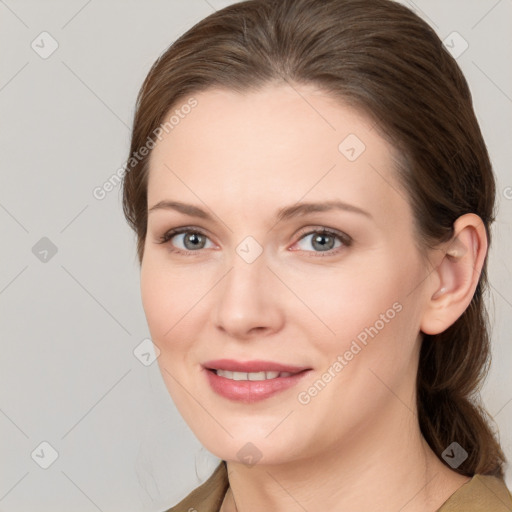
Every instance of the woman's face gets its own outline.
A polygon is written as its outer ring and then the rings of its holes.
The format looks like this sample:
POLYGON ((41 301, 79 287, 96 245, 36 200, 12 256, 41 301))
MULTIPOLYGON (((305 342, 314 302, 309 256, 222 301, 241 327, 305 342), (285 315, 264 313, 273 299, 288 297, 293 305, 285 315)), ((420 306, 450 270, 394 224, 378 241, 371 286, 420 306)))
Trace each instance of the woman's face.
POLYGON ((429 273, 414 243, 412 211, 395 176, 392 150, 364 116, 311 87, 272 86, 242 95, 222 90, 209 90, 193 96, 198 103, 157 143, 151 154, 148 188, 148 228, 141 271, 142 300, 152 339, 161 352, 158 361, 167 387, 180 413, 205 447, 222 459, 274 464, 312 456, 349 446, 387 424, 391 430, 414 418, 414 391, 422 316, 428 293, 429 273), (160 243, 165 234, 178 227, 184 230, 160 243))

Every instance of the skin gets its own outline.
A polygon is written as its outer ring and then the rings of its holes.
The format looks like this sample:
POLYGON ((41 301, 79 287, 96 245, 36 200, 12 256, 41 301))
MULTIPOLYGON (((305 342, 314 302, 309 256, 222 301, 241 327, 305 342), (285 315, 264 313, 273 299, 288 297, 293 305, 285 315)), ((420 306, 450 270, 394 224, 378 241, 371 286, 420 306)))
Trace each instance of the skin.
POLYGON ((199 105, 152 149, 147 199, 150 208, 162 200, 175 200, 199 206, 214 216, 210 221, 172 210, 150 210, 141 273, 142 300, 152 339, 161 352, 158 361, 166 385, 180 413, 203 445, 228 463, 230 487, 222 506, 222 511, 374 510, 377 501, 382 512, 434 511, 468 479, 442 463, 424 442, 416 416, 415 388, 421 333, 442 332, 462 314, 472 298, 487 249, 485 231, 479 218, 471 213, 457 219, 454 239, 433 250, 420 252, 414 238, 412 210, 395 176, 393 148, 379 135, 368 118, 311 86, 272 85, 243 95, 224 90, 208 90, 195 95, 199 105), (247 360, 261 359, 313 368, 309 375, 293 388, 256 403, 239 403, 217 395, 209 386, 200 363, 219 358, 247 360), (397 302, 402 308, 307 405, 298 402, 297 393, 308 389, 351 345, 352 341, 397 302), (337 199, 362 209, 371 216, 340 210, 317 212, 275 223, 276 210, 300 202, 323 202, 337 199), (186 250, 182 234, 163 244, 157 242, 170 229, 184 226, 205 231, 205 243, 191 255, 170 250, 186 250), (351 236, 350 245, 336 239, 334 248, 324 253, 312 241, 311 232, 324 226, 351 236), (263 253, 250 264, 238 255, 235 248, 249 235, 262 247, 263 253), (367 148, 352 162, 337 147, 350 134, 355 134, 367 148), (262 456, 253 466, 245 464, 236 453, 250 441, 262 456))

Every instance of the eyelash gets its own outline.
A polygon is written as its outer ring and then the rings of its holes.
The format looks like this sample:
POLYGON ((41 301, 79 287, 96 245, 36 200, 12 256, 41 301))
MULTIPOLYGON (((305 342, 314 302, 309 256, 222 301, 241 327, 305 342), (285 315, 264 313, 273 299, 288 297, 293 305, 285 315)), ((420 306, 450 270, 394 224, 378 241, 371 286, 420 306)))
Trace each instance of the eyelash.
MULTIPOLYGON (((320 227, 317 229, 313 229, 307 228, 299 232, 297 242, 299 241, 307 235, 316 234, 331 236, 337 238, 342 242, 342 246, 326 251, 302 251, 308 253, 313 252, 315 257, 333 256, 352 244, 352 238, 347 234, 324 227, 320 227)), ((207 238, 209 236, 200 229, 189 227, 179 228, 171 229, 159 238, 158 244, 168 244, 170 252, 181 254, 187 256, 198 256, 202 251, 201 249, 193 251, 178 249, 174 247, 169 243, 172 238, 178 234, 189 233, 199 234, 207 238)))

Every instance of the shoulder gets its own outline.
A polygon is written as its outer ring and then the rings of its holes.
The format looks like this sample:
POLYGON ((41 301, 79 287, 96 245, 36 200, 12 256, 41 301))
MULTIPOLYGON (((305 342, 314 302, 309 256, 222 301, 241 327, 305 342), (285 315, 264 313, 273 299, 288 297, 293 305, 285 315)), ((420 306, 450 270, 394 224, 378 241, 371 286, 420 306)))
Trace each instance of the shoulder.
POLYGON ((225 461, 221 461, 208 480, 195 489, 176 505, 164 512, 218 512, 224 498, 224 496, 229 486, 225 461))
POLYGON ((465 484, 460 487, 437 511, 440 512, 512 512, 512 496, 505 483, 502 479, 494 476, 480 474, 476 474, 465 484))

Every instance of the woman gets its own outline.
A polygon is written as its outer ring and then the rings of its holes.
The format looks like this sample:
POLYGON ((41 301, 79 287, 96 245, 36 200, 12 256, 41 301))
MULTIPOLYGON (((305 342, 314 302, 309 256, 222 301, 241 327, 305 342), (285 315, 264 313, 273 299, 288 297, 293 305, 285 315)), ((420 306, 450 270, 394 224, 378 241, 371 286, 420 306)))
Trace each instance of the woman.
POLYGON ((137 237, 143 305, 164 381, 180 413, 203 445, 222 460, 211 478, 171 510, 208 511, 369 510, 393 511, 512 510, 512 498, 503 481, 504 454, 475 395, 489 359, 489 338, 483 296, 486 286, 486 261, 494 212, 495 184, 488 154, 473 110, 469 88, 459 68, 432 29, 407 8, 388 0, 254 0, 232 5, 207 17, 178 39, 153 65, 139 93, 131 143, 132 166, 124 178, 124 212, 137 237))

